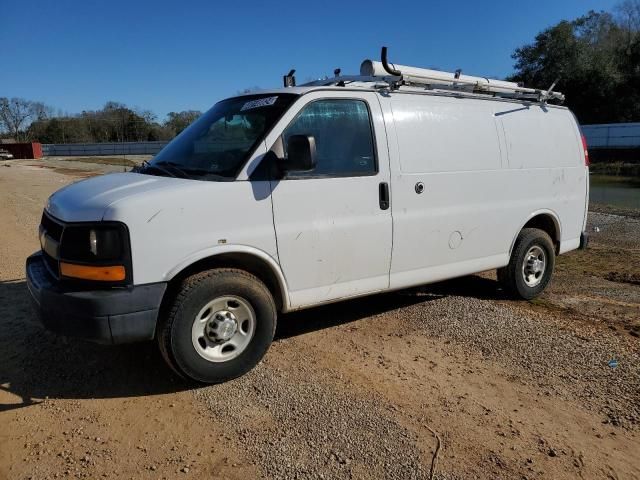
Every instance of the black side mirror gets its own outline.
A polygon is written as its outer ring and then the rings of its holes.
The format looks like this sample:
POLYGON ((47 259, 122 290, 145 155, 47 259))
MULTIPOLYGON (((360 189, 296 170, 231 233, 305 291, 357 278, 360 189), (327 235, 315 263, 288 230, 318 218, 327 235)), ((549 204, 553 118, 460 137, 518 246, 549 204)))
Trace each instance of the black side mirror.
POLYGON ((288 138, 287 145, 287 157, 283 163, 284 171, 309 171, 314 169, 316 165, 316 147, 315 138, 311 135, 293 135, 288 138))

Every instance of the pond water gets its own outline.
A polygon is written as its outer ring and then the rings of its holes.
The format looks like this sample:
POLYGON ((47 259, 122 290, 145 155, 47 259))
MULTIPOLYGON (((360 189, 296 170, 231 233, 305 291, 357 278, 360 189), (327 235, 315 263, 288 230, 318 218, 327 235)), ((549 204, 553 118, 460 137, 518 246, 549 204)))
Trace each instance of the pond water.
POLYGON ((640 209, 640 178, 603 175, 590 175, 590 202, 621 207, 640 209))

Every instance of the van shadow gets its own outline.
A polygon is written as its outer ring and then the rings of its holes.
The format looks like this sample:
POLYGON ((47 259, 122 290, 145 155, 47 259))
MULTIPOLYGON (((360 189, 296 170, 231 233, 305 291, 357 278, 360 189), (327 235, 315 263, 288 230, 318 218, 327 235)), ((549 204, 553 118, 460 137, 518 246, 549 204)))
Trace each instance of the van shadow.
POLYGON ((60 398, 69 399, 127 397, 173 392, 190 388, 188 384, 177 377, 165 365, 154 343, 113 346, 98 345, 75 339, 68 339, 46 331, 34 314, 25 280, 9 282, 0 282, 0 399, 0 412, 31 405, 45 398, 60 398))
MULTIPOLYGON (((178 378, 165 364, 154 342, 115 346, 106 346, 57 336, 44 329, 34 315, 25 281, 0 281, 0 412, 33 405, 47 398, 72 399, 107 398, 144 396, 175 392, 194 388, 193 384, 178 378)), ((370 316, 452 295, 473 296, 480 298, 500 298, 495 281, 474 276, 399 292, 376 295, 305 310, 280 316, 275 341, 343 324, 364 320, 370 316)))
POLYGON ((473 275, 445 281, 438 283, 387 293, 361 297, 356 299, 343 301, 279 316, 275 340, 284 339, 365 319, 372 316, 449 296, 462 296, 483 299, 502 299, 504 295, 495 280, 473 275))

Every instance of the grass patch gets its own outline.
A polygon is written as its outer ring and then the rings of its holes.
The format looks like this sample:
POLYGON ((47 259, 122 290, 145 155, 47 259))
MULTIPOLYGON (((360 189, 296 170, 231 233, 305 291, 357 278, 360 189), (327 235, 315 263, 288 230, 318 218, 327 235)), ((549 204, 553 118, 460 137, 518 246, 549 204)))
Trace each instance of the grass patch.
POLYGON ((556 271, 562 274, 571 275, 577 278, 583 275, 594 276, 622 283, 632 283, 638 280, 636 265, 640 264, 640 252, 630 249, 613 248, 609 245, 603 245, 593 241, 586 250, 578 250, 558 257, 556 261, 556 271))
POLYGON ((590 173, 598 175, 606 175, 628 177, 635 177, 640 179, 640 163, 614 162, 603 162, 601 163, 592 163, 589 168, 590 173))
POLYGON ((589 211, 592 212, 617 215, 624 216, 632 218, 640 218, 640 209, 636 209, 609 205, 606 205, 590 202, 589 207, 589 211))

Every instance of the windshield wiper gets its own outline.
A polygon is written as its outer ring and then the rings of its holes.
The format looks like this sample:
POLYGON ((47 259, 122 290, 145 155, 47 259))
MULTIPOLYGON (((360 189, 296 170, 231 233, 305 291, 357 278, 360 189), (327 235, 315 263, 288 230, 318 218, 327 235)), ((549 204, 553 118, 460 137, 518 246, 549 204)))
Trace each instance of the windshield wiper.
POLYGON ((132 171, 136 173, 144 173, 149 170, 156 170, 174 178, 179 178, 169 170, 165 168, 161 167, 156 164, 152 164, 145 159, 140 165, 133 168, 132 171))
POLYGON ((179 167, 175 162, 165 161, 158 162, 153 164, 145 160, 140 165, 133 167, 132 172, 137 173, 143 173, 148 170, 156 170, 160 172, 165 173, 175 178, 180 178, 169 169, 163 166, 169 166, 173 170, 179 173, 181 177, 185 178, 204 177, 220 181, 232 181, 232 178, 217 174, 205 169, 187 168, 179 167))
POLYGON ((182 168, 183 172, 187 174, 192 176, 205 177, 212 179, 223 181, 228 181, 232 180, 231 178, 223 175, 218 174, 209 170, 200 168, 182 168))
POLYGON ((190 174, 189 175, 188 170, 181 168, 176 162, 168 161, 161 161, 154 164, 152 165, 162 165, 171 167, 171 168, 177 172, 184 178, 189 178, 190 174))

